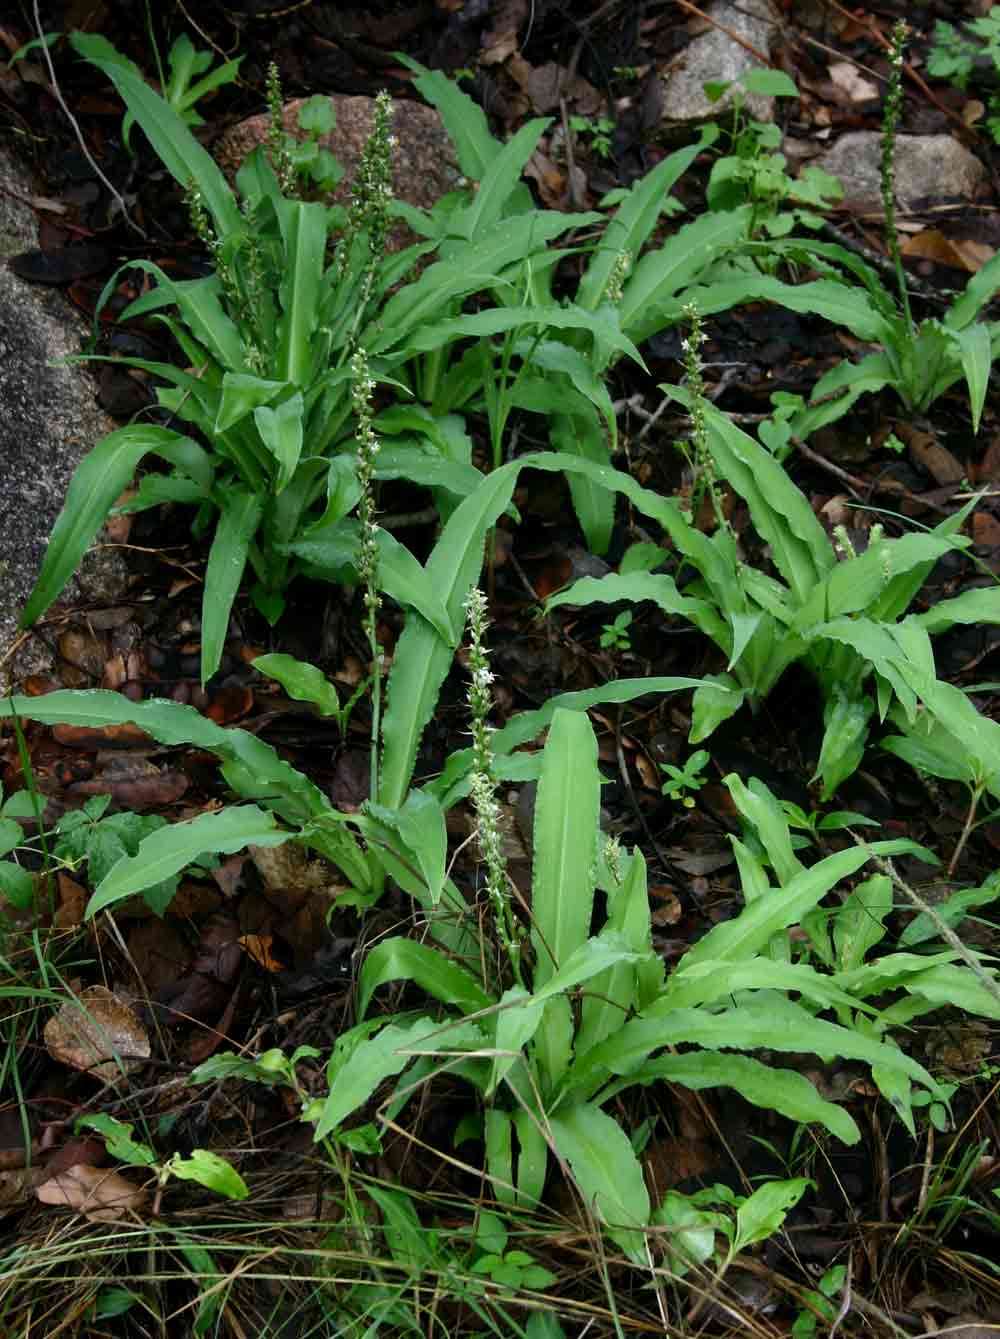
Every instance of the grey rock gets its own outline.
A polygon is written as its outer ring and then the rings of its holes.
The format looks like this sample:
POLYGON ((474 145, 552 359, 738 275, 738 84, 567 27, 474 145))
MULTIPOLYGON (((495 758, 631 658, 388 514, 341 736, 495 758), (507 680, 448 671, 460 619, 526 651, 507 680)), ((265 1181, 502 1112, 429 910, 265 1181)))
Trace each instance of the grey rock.
MULTIPOLYGON (((83 366, 51 366, 52 362, 79 351, 87 329, 59 292, 24 283, 6 267, 7 257, 38 245, 33 210, 23 202, 34 194, 34 185, 19 163, 0 149, 0 176, 7 190, 0 192, 0 458, 3 462, 3 482, 0 491, 0 690, 9 689, 10 679, 24 672, 24 664, 16 666, 11 651, 18 642, 17 615, 33 587, 51 529, 62 505, 69 480, 80 459, 116 425, 97 408, 93 381, 83 366)), ((87 578, 69 594, 100 600, 115 598, 122 588, 123 564, 97 554, 85 562, 104 570, 98 586, 87 578)), ((41 662, 34 656, 30 667, 38 668, 41 662)))
MULTIPOLYGON (((908 136, 899 135, 896 145, 895 170, 897 207, 904 211, 914 210, 934 201, 949 199, 973 200, 988 180, 987 170, 975 155, 949 135, 908 136)), ((877 132, 847 132, 825 153, 813 161, 824 170, 840 178, 845 192, 844 206, 857 212, 881 213, 881 135, 877 132)))
MULTIPOLYGON (((760 63, 746 47, 722 30, 726 29, 763 54, 767 53, 779 19, 767 0, 740 0, 739 4, 727 0, 718 0, 705 8, 705 14, 721 26, 694 37, 665 72, 663 91, 663 120, 669 123, 690 123, 715 118, 732 98, 729 92, 717 103, 710 102, 702 89, 706 82, 737 80, 751 68, 759 67, 760 63)), ((746 108, 755 119, 767 121, 773 120, 773 98, 752 95, 746 98, 746 108)))

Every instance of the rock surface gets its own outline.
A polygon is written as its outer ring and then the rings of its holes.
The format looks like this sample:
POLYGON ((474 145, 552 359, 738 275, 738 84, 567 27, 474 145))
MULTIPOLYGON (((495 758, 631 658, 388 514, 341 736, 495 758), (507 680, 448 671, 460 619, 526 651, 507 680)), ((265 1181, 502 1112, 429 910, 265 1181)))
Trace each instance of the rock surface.
MULTIPOLYGON (((976 156, 949 135, 906 136, 899 135, 896 147, 896 199, 899 210, 907 211, 923 207, 930 203, 950 200, 971 201, 988 181, 987 170, 976 156)), ((847 132, 825 153, 814 161, 816 165, 839 178, 845 189, 844 208, 856 212, 882 213, 880 177, 881 136, 878 132, 847 132)))
MULTIPOLYGON (((87 329, 59 292, 24 283, 5 266, 8 257, 38 245, 34 213, 27 201, 34 193, 33 184, 21 165, 0 149, 0 177, 6 189, 0 195, 0 458, 3 462, 3 485, 0 489, 0 690, 8 688, 18 614, 33 586, 51 528, 62 505, 68 482, 80 458, 116 425, 97 408, 93 380, 83 366, 51 366, 52 362, 79 351, 87 329)), ((84 594, 100 597, 111 592, 90 591, 83 575, 84 594)), ((115 577, 122 576, 122 564, 112 561, 115 577)), ((109 565, 97 550, 99 565, 105 570, 109 565)))
MULTIPOLYGON (((705 96, 703 85, 707 82, 738 80, 747 70, 760 66, 761 62, 747 47, 766 55, 777 25, 777 17, 768 0, 746 0, 742 3, 733 3, 729 0, 719 0, 705 7, 705 13, 715 24, 706 31, 693 38, 667 70, 664 77, 662 119, 668 123, 689 123, 714 118, 732 97, 728 94, 714 104, 705 96)), ((773 99, 754 95, 746 98, 746 108, 755 119, 769 121, 773 119, 773 99)))

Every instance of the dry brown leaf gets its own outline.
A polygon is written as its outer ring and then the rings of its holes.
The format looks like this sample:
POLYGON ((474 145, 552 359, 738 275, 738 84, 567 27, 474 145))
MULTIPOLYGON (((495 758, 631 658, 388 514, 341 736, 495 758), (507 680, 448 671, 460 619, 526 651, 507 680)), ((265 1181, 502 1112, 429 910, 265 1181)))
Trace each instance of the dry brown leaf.
POLYGON ((926 259, 973 273, 977 272, 996 252, 987 244, 969 239, 955 239, 947 237, 937 229, 927 229, 908 239, 900 246, 904 256, 926 259))
POLYGON ((48 1175, 47 1169, 32 1167, 0 1171, 0 1214, 26 1203, 31 1199, 32 1195, 48 1175))
POLYGON ((148 1198, 148 1192, 113 1170, 98 1168, 83 1164, 77 1164, 38 1185, 35 1193, 40 1203, 68 1208, 83 1214, 91 1221, 120 1221, 142 1208, 148 1198))
POLYGON ((975 512, 972 517, 972 532, 974 544, 978 546, 991 547, 1000 546, 1000 520, 993 516, 986 513, 975 512))
POLYGON ((76 627, 70 627, 60 634, 58 641, 59 652, 63 659, 95 678, 100 679, 103 673, 108 648, 104 639, 87 630, 76 627))
POLYGON ((862 103, 880 99, 880 89, 870 80, 865 78, 856 66, 850 62, 833 62, 829 68, 830 79, 834 86, 845 94, 848 101, 852 103, 862 103))
POLYGON ((273 951, 274 940, 271 934, 248 934, 240 937, 239 943, 249 957, 261 968, 265 971, 274 974, 287 970, 287 964, 276 958, 273 951))
POLYGON ((965 476, 965 469, 951 452, 938 441, 935 434, 923 431, 901 420, 896 427, 897 435, 906 443, 913 461, 927 471, 938 485, 943 486, 960 483, 965 476))
POLYGON ((68 788, 70 794, 87 796, 109 794, 121 808, 139 812, 154 808, 159 809, 176 802, 184 795, 189 785, 188 778, 182 773, 173 769, 161 769, 144 757, 124 756, 109 759, 107 763, 95 777, 73 783, 68 788))
POLYGON ((651 922, 654 927, 659 928, 677 923, 681 916, 681 905, 675 891, 669 885, 653 885, 648 889, 651 908, 651 922))
POLYGON ((520 28, 527 22, 529 15, 528 0, 501 0, 494 10, 492 28, 483 33, 479 62, 484 65, 501 64, 509 58, 518 47, 518 36, 520 28))
POLYGON ((54 725, 52 732, 56 741, 63 745, 95 752, 107 748, 132 748, 153 743, 147 734, 131 722, 99 728, 61 724, 54 725))
POLYGON ((59 902, 54 919, 54 924, 60 928, 78 927, 82 924, 88 895, 85 888, 61 870, 57 875, 59 902))
POLYGON ((104 1082, 114 1082, 121 1074, 141 1069, 151 1053, 148 1035, 143 1025, 131 1008, 104 986, 96 985, 88 988, 76 999, 67 1001, 45 1025, 44 1038, 49 1053, 56 1061, 87 1072, 104 1082))

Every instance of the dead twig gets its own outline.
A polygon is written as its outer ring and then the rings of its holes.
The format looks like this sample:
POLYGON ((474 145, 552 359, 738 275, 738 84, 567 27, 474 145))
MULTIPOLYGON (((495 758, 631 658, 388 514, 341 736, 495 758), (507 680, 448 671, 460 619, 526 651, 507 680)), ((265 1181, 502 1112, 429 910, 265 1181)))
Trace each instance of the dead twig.
POLYGON ((68 107, 59 86, 41 21, 39 10, 39 0, 33 0, 33 14, 36 33, 40 41, 42 54, 48 74, 52 92, 64 114, 72 127, 81 151, 97 177, 105 186, 118 204, 125 222, 145 240, 149 240, 146 233, 130 216, 124 197, 103 172, 90 152, 78 122, 68 107))

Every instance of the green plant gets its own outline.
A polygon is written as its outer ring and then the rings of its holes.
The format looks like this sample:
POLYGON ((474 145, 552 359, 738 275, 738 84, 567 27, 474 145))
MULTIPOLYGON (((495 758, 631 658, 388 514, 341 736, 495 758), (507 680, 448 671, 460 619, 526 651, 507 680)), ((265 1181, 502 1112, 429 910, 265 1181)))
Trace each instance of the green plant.
MULTIPOLYGON (((626 1131, 602 1107, 624 1088, 665 1079, 690 1087, 733 1086, 749 1100, 803 1121, 819 1121, 848 1142, 859 1138, 849 1114, 825 1101, 801 1075, 721 1050, 809 1048, 868 1060, 905 1120, 910 1081, 935 1088, 920 1066, 858 1021, 877 1012, 811 968, 768 955, 768 945, 785 940, 782 931, 804 919, 836 884, 865 863, 869 853, 855 848, 828 857, 808 871, 795 861, 773 890, 757 865, 745 913, 714 930, 686 954, 668 979, 652 948, 642 855, 600 850, 597 829, 600 780, 594 735, 584 715, 556 711, 543 754, 535 814, 531 941, 534 960, 522 983, 509 986, 460 967, 437 951, 409 939, 388 939, 370 952, 360 973, 358 1011, 364 1017, 379 986, 392 981, 411 980, 449 1009, 453 1020, 411 1014, 364 1022, 338 1040, 326 1070, 330 1093, 302 1111, 321 1140, 367 1103, 386 1078, 401 1076, 382 1109, 395 1121, 409 1097, 439 1069, 461 1077, 478 1090, 484 1103, 486 1160, 496 1196, 503 1204, 532 1206, 541 1194, 550 1147, 565 1162, 615 1242, 633 1259, 642 1261, 650 1207, 639 1163, 626 1131), (608 898, 607 921, 598 935, 588 938, 596 885, 608 898), (842 1024, 823 1022, 816 1015, 831 1006, 843 1014, 842 1024), (683 1041, 698 1048, 686 1054, 656 1054, 683 1041)), ((755 797, 729 776, 735 801, 752 808, 755 797)), ((875 844, 880 852, 918 849, 906 841, 875 844)))
POLYGON ((1000 343, 1000 323, 976 320, 1000 286, 1000 257, 995 257, 979 270, 940 318, 913 319, 895 224, 894 176, 896 133, 902 102, 901 71, 907 26, 898 23, 893 34, 889 83, 884 104, 881 180, 888 250, 896 277, 895 297, 868 264, 838 245, 798 239, 772 240, 763 254, 770 260, 781 257, 813 267, 823 278, 792 286, 770 276, 737 279, 711 287, 697 299, 702 311, 755 297, 780 303, 794 311, 816 313, 848 328, 859 339, 882 347, 857 362, 842 361, 817 381, 808 405, 798 414, 777 414, 761 437, 782 450, 792 435, 801 439, 846 414, 860 396, 891 386, 909 412, 923 413, 956 382, 965 378, 974 430, 978 433, 994 354, 1000 343))
MULTIPOLYGON (((495 467, 502 459, 505 430, 514 410, 545 415, 552 447, 604 465, 617 445, 617 423, 604 376, 622 354, 641 362, 635 343, 680 318, 686 290, 747 237, 748 209, 698 219, 632 265, 667 205, 669 189, 715 132, 673 154, 622 196, 613 216, 538 211, 519 177, 548 122, 532 120, 505 145, 490 136, 482 112, 446 78, 415 65, 417 90, 436 104, 454 142, 463 171, 480 189, 452 192, 428 212, 390 200, 388 105, 383 98, 345 222, 320 204, 286 197, 292 169, 285 135, 277 129, 269 153, 259 149, 238 173, 241 208, 218 169, 179 118, 100 37, 74 34, 73 46, 109 76, 171 174, 187 190, 193 220, 216 265, 206 279, 174 282, 154 265, 139 263, 157 282, 124 315, 154 315, 169 327, 194 374, 170 363, 133 362, 168 383, 158 398, 193 434, 139 424, 112 434, 95 448, 78 469, 22 621, 30 626, 56 598, 118 495, 148 453, 167 461, 171 474, 147 473, 129 511, 169 501, 198 507, 196 531, 215 526, 203 601, 203 676, 218 666, 230 609, 246 563, 256 576, 250 595, 271 622, 281 614, 288 582, 309 566, 317 541, 351 541, 348 517, 357 500, 350 360, 360 346, 368 355, 371 378, 395 398, 372 422, 384 446, 375 475, 428 485, 443 518, 479 484, 464 414, 486 413, 495 467), (606 223, 604 237, 581 274, 572 301, 553 297, 553 272, 567 252, 548 248, 552 239, 575 227, 606 223), (424 239, 396 256, 381 254, 390 212, 424 239), (333 258, 326 262, 328 233, 344 224, 333 258), (404 282, 417 260, 437 255, 417 278, 404 282), (463 313, 465 302, 478 295, 479 309, 463 313)), ((592 548, 605 551, 613 522, 612 493, 579 472, 570 479, 575 507, 592 548)))
POLYGON ((880 826, 878 822, 854 811, 834 811, 824 815, 815 810, 807 814, 801 807, 789 801, 781 801, 781 805, 790 828, 805 835, 792 837, 792 845, 794 849, 801 849, 820 844, 820 833, 848 830, 855 827, 880 826))
MULTIPOLYGON (((81 808, 64 814, 49 831, 41 826, 41 808, 36 795, 30 788, 10 796, 0 807, 0 853, 7 854, 19 847, 41 850, 48 868, 59 866, 75 871, 86 866, 88 880, 97 886, 120 859, 137 856, 139 847, 145 838, 168 826, 166 819, 158 815, 144 815, 128 810, 108 815, 111 797, 107 795, 92 796, 81 808), (39 835, 27 842, 20 821, 30 820, 39 825, 39 835)), ((13 905, 23 909, 30 907, 35 899, 35 879, 29 871, 13 861, 5 861, 0 866, 0 894, 13 905)), ((161 881, 150 883, 144 890, 144 898, 154 911, 163 911, 176 891, 179 875, 175 873, 161 881)))
MULTIPOLYGON (((994 5, 987 13, 962 25, 962 30, 943 20, 938 20, 935 25, 933 42, 928 54, 926 70, 931 77, 947 80, 960 90, 965 91, 978 68, 988 72, 988 62, 993 66, 993 73, 1000 69, 1000 7, 994 5)), ((995 141, 1000 143, 1000 96, 989 90, 986 125, 995 141)))
MULTIPOLYGON (((167 57, 169 74, 164 76, 155 42, 153 48, 160 75, 161 90, 165 102, 180 118, 186 126, 199 126, 205 123, 196 106, 199 101, 211 93, 237 80, 243 56, 227 61, 212 70, 212 51, 198 51, 185 33, 174 40, 167 57)), ((122 139, 128 147, 131 129, 135 122, 135 116, 127 110, 122 125, 122 139)), ((118 58, 137 77, 143 77, 138 68, 124 56, 118 58)))
POLYGON ((767 1182, 747 1196, 736 1195, 728 1186, 718 1184, 690 1194, 668 1191, 662 1203, 652 1215, 653 1225, 664 1229, 664 1248, 672 1272, 680 1278, 711 1260, 715 1265, 717 1283, 721 1280, 738 1254, 749 1246, 767 1239, 779 1231, 788 1213, 814 1184, 808 1177, 767 1182), (720 1234, 727 1244, 723 1250, 717 1249, 717 1238, 720 1234))
POLYGON ((693 808, 695 804, 694 794, 705 784, 707 779, 703 774, 705 767, 709 764, 710 756, 707 750, 698 750, 690 756, 683 767, 661 762, 660 768, 669 778, 661 784, 661 793, 680 802, 687 808, 693 808))
POLYGON ((34 898, 34 881, 30 873, 15 859, 17 849, 24 844, 24 831, 18 819, 36 820, 38 807, 37 798, 29 790, 19 791, 3 800, 3 789, 0 785, 0 892, 0 896, 14 907, 27 908, 32 905, 34 898))
MULTIPOLYGON (((996 989, 994 971, 982 969, 981 958, 956 941, 943 951, 920 952, 902 951, 870 956, 889 934, 887 922, 893 910, 893 881, 881 872, 862 881, 838 904, 827 907, 814 906, 799 920, 804 936, 797 948, 783 935, 772 938, 765 953, 777 961, 813 962, 833 989, 844 994, 832 1006, 841 1025, 895 1045, 892 1033, 907 1026, 915 1018, 951 1005, 988 1018, 1000 1017, 1000 993, 996 989), (878 1000, 877 1012, 866 1002, 878 1000)), ((752 907, 768 883, 765 867, 769 866, 781 881, 798 878, 805 869, 796 854, 784 809, 762 783, 752 779, 746 787, 737 777, 725 779, 743 822, 754 831, 755 842, 733 841, 746 903, 752 907)), ((901 1103, 891 1077, 878 1067, 872 1071, 876 1083, 912 1133, 914 1125, 909 1098, 901 1103)), ((928 1098, 917 1105, 946 1105, 949 1093, 943 1085, 930 1086, 928 1098)), ((858 843, 854 849, 874 853, 883 843, 858 843)), ((902 939, 909 947, 927 937, 902 939)))
POLYGON ((170 1179, 193 1181, 227 1198, 241 1200, 248 1196, 249 1190, 239 1173, 222 1157, 206 1149, 198 1148, 189 1155, 174 1154, 165 1160, 160 1160, 152 1147, 133 1138, 133 1126, 102 1113, 79 1116, 75 1123, 76 1130, 91 1129, 103 1136, 109 1156, 127 1165, 148 1169, 156 1176, 157 1196, 154 1213, 158 1212, 159 1198, 170 1179))
POLYGON ((843 1288, 847 1274, 847 1267, 843 1265, 835 1265, 828 1268, 819 1281, 816 1289, 806 1289, 803 1294, 803 1299, 809 1306, 800 1311, 792 1327, 792 1339, 811 1339, 816 1333, 817 1319, 829 1325, 836 1320, 837 1308, 833 1300, 843 1288))
POLYGON ((620 612, 611 623, 603 625, 599 643, 601 648, 627 651, 631 650, 631 643, 629 629, 633 619, 633 614, 628 610, 620 612))
POLYGON ((929 532, 890 539, 874 528, 866 551, 858 555, 834 544, 816 520, 808 501, 773 457, 711 405, 674 386, 660 389, 692 409, 696 457, 708 457, 712 470, 746 500, 756 532, 767 545, 779 578, 745 563, 724 519, 710 537, 691 526, 674 503, 662 500, 657 516, 681 557, 681 571, 688 566, 699 575, 681 591, 673 575, 633 570, 580 580, 547 600, 546 612, 562 605, 654 601, 664 613, 688 619, 716 643, 728 660, 723 674, 709 676, 694 697, 690 743, 700 743, 746 702, 754 707, 769 694, 787 666, 801 660, 816 678, 824 694, 824 734, 816 771, 826 801, 859 764, 873 714, 884 716, 895 693, 908 719, 914 719, 918 699, 940 701, 928 636, 967 621, 995 621, 1000 615, 1000 598, 995 587, 941 602, 926 614, 903 617, 940 554, 969 545, 958 533, 975 500, 929 532))
MULTIPOLYGON (((86 865, 88 881, 96 888, 119 860, 137 857, 141 842, 169 825, 161 815, 144 815, 128 810, 112 814, 106 813, 112 798, 108 795, 97 795, 87 800, 81 809, 65 814, 54 826, 52 856, 74 871, 86 865)), ((180 876, 178 872, 143 889, 143 898, 154 911, 161 912, 168 906, 177 889, 180 876)))
MULTIPOLYGON (((787 74, 773 69, 751 69, 737 82, 718 81, 705 84, 705 95, 714 103, 731 92, 729 126, 723 122, 719 129, 727 138, 726 150, 713 165, 705 196, 710 210, 725 212, 744 205, 751 206, 750 236, 786 237, 796 224, 815 229, 823 223, 821 213, 844 196, 839 180, 815 166, 808 166, 793 180, 786 171, 787 158, 778 151, 783 139, 779 125, 750 118, 746 109, 746 93, 772 97, 799 98, 797 87, 787 74)), ((758 263, 766 266, 766 258, 760 257, 758 263)))
MULTIPOLYGON (((582 328, 614 350, 636 354, 632 343, 583 309, 540 309, 517 302, 505 271, 521 269, 550 238, 580 222, 598 222, 600 215, 572 217, 530 209, 517 177, 546 123, 534 121, 506 147, 489 138, 483 122, 462 125, 459 150, 482 187, 471 203, 452 198, 447 216, 453 231, 388 257, 382 253, 388 217, 389 105, 384 97, 359 172, 344 231, 331 262, 326 259, 329 217, 323 205, 286 198, 262 149, 240 171, 241 210, 220 172, 174 111, 129 70, 103 38, 75 34, 73 44, 112 79, 169 170, 188 191, 195 225, 215 258, 215 275, 179 284, 143 261, 157 286, 131 306, 128 315, 157 313, 174 335, 196 375, 168 363, 137 362, 170 384, 158 393, 162 404, 191 425, 201 442, 171 429, 136 425, 113 433, 95 448, 79 468, 22 621, 30 625, 58 594, 125 482, 148 452, 164 457, 174 472, 146 475, 130 510, 170 501, 197 505, 199 530, 217 517, 203 604, 203 676, 218 665, 233 597, 248 560, 258 579, 250 593, 270 620, 279 617, 288 581, 300 567, 294 541, 333 532, 356 504, 350 360, 360 346, 369 354, 373 377, 410 393, 405 365, 415 362, 417 389, 442 399, 437 380, 447 346, 479 336, 537 325, 582 328), (504 295, 500 308, 468 317, 454 316, 466 295, 493 287, 504 295), (415 261, 437 248, 444 257, 409 284, 397 287, 415 261)), ((398 448, 385 451, 383 477, 406 476, 433 487, 445 516, 481 477, 470 465, 471 441, 451 409, 482 387, 483 363, 464 359, 459 386, 451 379, 439 406, 389 409, 374 426, 398 448)), ((447 84, 464 111, 470 101, 447 84)), ((275 166, 284 175, 280 142, 275 166)), ((439 224, 425 215, 423 232, 439 224)))
POLYGON ((587 117, 575 115, 569 118, 570 129, 578 135, 589 139, 592 150, 598 157, 606 159, 611 157, 612 135, 614 128, 614 122, 606 116, 587 117))

